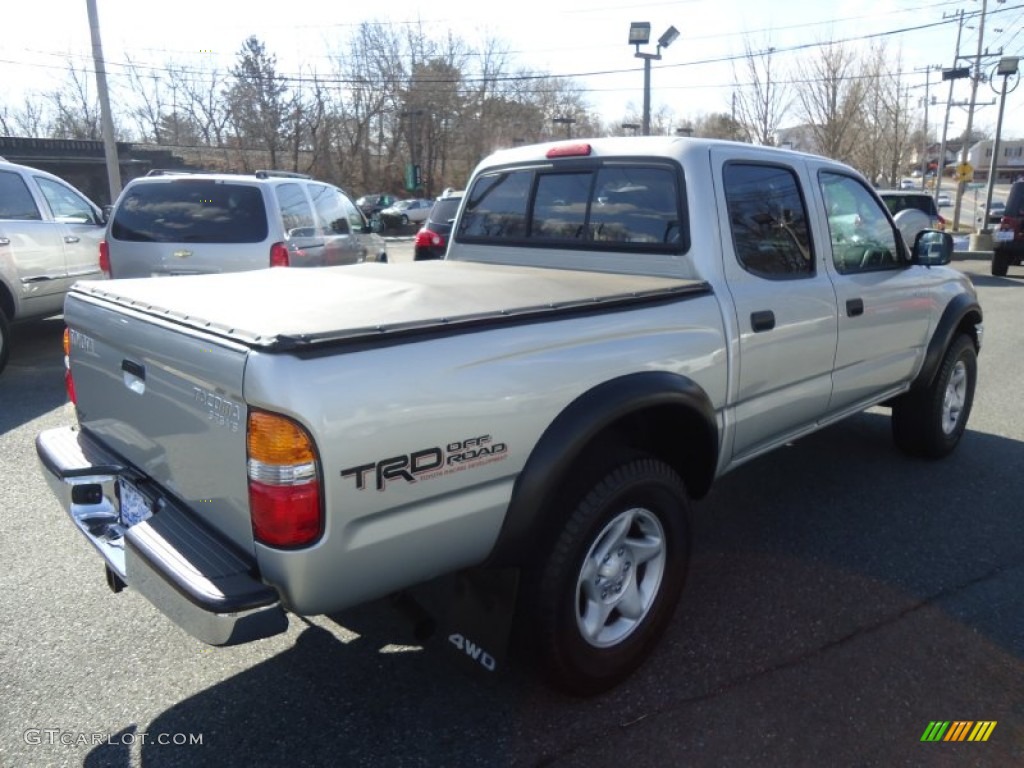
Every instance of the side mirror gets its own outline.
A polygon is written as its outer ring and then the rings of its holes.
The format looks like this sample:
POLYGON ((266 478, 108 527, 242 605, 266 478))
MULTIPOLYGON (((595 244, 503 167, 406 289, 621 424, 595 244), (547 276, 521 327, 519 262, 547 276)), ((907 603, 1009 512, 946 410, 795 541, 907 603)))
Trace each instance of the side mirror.
POLYGON ((936 266, 949 264, 951 260, 953 251, 953 240, 951 234, 936 230, 926 229, 918 233, 914 241, 913 254, 913 263, 926 266, 936 266))

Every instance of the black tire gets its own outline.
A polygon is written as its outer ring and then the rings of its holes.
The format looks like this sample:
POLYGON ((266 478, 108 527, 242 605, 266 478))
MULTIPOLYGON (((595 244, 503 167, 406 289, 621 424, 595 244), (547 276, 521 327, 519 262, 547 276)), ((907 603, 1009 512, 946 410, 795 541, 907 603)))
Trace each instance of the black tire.
POLYGON ((962 333, 954 339, 948 348, 933 382, 926 388, 903 395, 894 401, 892 411, 892 426, 894 441, 900 449, 909 454, 933 459, 945 457, 956 448, 966 427, 972 406, 977 376, 976 350, 972 338, 962 333))
POLYGON ((403 227, 408 226, 410 222, 408 216, 404 214, 403 214, 401 218, 401 224, 403 227))
POLYGON ((994 250, 991 264, 991 274, 994 276, 1006 276, 1012 260, 1008 253, 1004 253, 998 250, 994 250))
POLYGON ((600 476, 585 492, 556 538, 547 558, 528 577, 525 584, 526 616, 530 621, 523 629, 529 634, 542 673, 553 687, 574 695, 592 695, 613 687, 640 666, 666 629, 684 586, 690 552, 689 503, 683 481, 668 465, 647 457, 628 459, 600 476))
POLYGON ((10 330, 8 321, 4 312, 0 309, 0 373, 4 370, 9 357, 10 337, 10 330))

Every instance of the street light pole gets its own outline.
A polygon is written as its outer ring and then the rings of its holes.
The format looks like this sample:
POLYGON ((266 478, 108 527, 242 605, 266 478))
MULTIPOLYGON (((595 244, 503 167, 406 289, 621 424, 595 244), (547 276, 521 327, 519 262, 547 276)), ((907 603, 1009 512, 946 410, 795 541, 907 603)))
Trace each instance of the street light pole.
POLYGON ((635 45, 635 57, 644 60, 644 82, 643 105, 642 132, 644 136, 650 136, 650 84, 651 60, 661 60, 661 50, 668 47, 679 36, 679 32, 674 26, 670 26, 658 40, 655 53, 640 52, 639 46, 648 44, 650 39, 650 22, 633 22, 630 27, 629 44, 635 45))
MULTIPOLYGON (((974 65, 974 69, 971 79, 971 94, 967 120, 961 152, 960 166, 967 165, 974 113, 977 96, 977 89, 980 78, 980 63, 983 52, 984 27, 987 10, 987 0, 982 0, 982 6, 978 31, 978 39, 977 54, 974 65)), ((965 189, 965 181, 959 180, 957 186, 956 195, 954 204, 953 231, 958 233, 959 227, 963 193, 965 189)))
POLYGON ((1009 77, 1018 73, 1019 57, 1010 56, 1001 58, 995 73, 1003 78, 996 129, 994 139, 986 194, 982 232, 989 233, 989 212, 992 202, 993 192, 997 170, 997 158, 1000 146, 1001 134, 1007 91, 1007 82, 1009 77))

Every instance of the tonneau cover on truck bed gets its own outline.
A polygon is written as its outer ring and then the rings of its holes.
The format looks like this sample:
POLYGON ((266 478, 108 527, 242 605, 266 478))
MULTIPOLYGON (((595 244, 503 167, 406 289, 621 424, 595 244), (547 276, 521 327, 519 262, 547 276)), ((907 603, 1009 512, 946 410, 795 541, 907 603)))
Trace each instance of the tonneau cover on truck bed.
POLYGON ((607 307, 710 290, 704 282, 674 278, 441 261, 397 264, 370 263, 332 268, 281 268, 224 274, 77 283, 75 291, 251 345, 268 348, 292 348, 319 342, 359 338, 584 308, 607 307))

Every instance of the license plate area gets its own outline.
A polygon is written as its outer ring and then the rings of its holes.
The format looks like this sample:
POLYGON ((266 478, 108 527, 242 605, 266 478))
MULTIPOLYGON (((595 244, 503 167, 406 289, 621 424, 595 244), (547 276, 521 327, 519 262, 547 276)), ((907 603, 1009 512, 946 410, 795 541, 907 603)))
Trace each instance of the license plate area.
POLYGON ((1014 235, 1013 231, 1005 230, 999 230, 994 233, 994 239, 999 242, 1008 242, 1013 240, 1014 235))
POLYGON ((151 517, 153 513, 153 504, 145 495, 124 479, 118 479, 119 514, 120 522, 126 529, 151 517))

